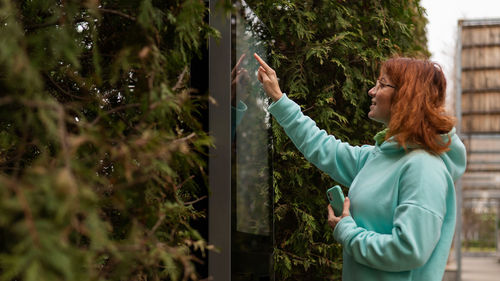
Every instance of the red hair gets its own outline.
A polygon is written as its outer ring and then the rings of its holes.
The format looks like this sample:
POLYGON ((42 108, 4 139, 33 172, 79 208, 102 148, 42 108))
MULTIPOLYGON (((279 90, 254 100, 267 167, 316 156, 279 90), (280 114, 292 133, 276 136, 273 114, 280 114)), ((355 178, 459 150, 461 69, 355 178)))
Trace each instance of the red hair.
POLYGON ((416 145, 421 147, 432 154, 439 154, 448 150, 452 139, 450 137, 447 142, 443 142, 440 134, 448 133, 454 126, 455 120, 452 116, 447 115, 445 110, 446 84, 446 79, 440 66, 436 63, 430 61, 410 58, 392 58, 383 63, 381 69, 388 77, 396 88, 391 104, 391 117, 388 125, 389 129, 385 139, 392 137, 406 150, 408 145, 412 146, 416 145))

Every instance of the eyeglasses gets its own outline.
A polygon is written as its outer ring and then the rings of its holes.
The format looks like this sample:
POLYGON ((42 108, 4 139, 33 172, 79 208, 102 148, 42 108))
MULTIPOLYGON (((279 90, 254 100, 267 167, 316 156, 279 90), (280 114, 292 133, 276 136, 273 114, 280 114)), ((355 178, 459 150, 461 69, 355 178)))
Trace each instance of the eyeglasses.
POLYGON ((389 87, 395 89, 396 89, 396 87, 392 85, 384 83, 379 80, 378 79, 375 86, 376 90, 386 88, 384 87, 389 87))

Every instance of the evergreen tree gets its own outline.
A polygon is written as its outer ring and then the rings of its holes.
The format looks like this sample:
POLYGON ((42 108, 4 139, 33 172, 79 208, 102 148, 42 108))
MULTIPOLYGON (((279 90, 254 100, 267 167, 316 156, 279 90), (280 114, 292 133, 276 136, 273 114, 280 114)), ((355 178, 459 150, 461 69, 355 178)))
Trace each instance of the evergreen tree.
POLYGON ((203 1, 197 0, 84 0, 34 0, 26 1, 0 0, 0 156, 0 280, 193 280, 198 278, 194 266, 209 248, 201 235, 190 225, 194 219, 204 219, 205 214, 196 210, 193 205, 206 190, 206 151, 211 142, 201 123, 206 106, 206 97, 189 88, 190 62, 210 35, 218 35, 204 20, 208 11, 203 1))
MULTIPOLYGON (((425 30, 426 20, 425 13, 418 0, 368 0, 364 1, 296 0, 261 1, 247 0, 265 24, 264 37, 269 42, 271 53, 269 58, 279 77, 282 90, 302 107, 303 112, 317 122, 318 126, 336 137, 353 145, 373 144, 373 135, 383 127, 367 118, 371 99, 366 92, 374 85, 379 73, 379 66, 382 61, 395 55, 427 57, 425 30)), ((326 190, 337 183, 306 161, 278 124, 273 123, 274 144, 273 167, 275 202, 275 218, 276 244, 274 257, 277 280, 340 280, 342 257, 340 245, 333 239, 333 232, 327 223, 327 207, 326 190)))

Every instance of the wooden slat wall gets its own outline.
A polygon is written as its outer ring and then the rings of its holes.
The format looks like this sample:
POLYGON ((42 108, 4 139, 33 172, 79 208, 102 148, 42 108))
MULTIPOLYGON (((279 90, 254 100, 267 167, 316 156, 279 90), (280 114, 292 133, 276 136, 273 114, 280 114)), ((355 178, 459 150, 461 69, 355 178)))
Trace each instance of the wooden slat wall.
POLYGON ((489 115, 466 115, 462 116, 462 132, 471 133, 500 133, 500 114, 491 114, 489 115))
POLYGON ((463 27, 462 38, 462 46, 466 48, 472 45, 481 44, 485 45, 488 44, 500 44, 500 25, 492 25, 488 26, 482 25, 484 26, 467 26, 463 27))
POLYGON ((489 134, 494 133, 500 133, 500 25, 481 25, 477 26, 463 26, 461 36, 462 40, 461 58, 462 114, 462 133, 485 133, 489 134))
POLYGON ((463 177, 464 193, 468 190, 495 190, 500 188, 500 23, 490 24, 486 23, 476 25, 468 24, 462 25, 460 59, 461 57, 461 84, 462 94, 461 98, 462 112, 462 121, 461 132, 467 151, 467 170, 463 177))
POLYGON ((497 46, 487 46, 481 47, 467 48, 462 50, 462 68, 466 70, 473 68, 481 68, 498 67, 498 63, 500 60, 500 44, 497 46))
POLYGON ((500 89, 500 64, 498 69, 486 70, 482 70, 462 71, 462 91, 466 93, 470 91, 492 89, 496 89, 496 90, 500 89))
POLYGON ((464 135, 463 142, 467 149, 467 169, 462 178, 464 188, 470 188, 474 189, 479 188, 500 188, 500 135, 484 135, 480 136, 468 135, 464 135))
POLYGON ((495 137, 487 138, 477 138, 471 137, 469 138, 467 137, 463 139, 464 145, 468 148, 469 152, 480 151, 496 151, 500 152, 500 138, 493 138, 495 137))
POLYGON ((500 159, 499 154, 487 153, 471 153, 468 158, 468 161, 471 163, 488 162, 492 163, 496 163, 500 164, 500 159))
POLYGON ((466 93, 462 94, 462 113, 465 114, 472 113, 477 112, 475 113, 490 112, 500 112, 500 92, 485 92, 483 93, 479 92, 477 93, 472 93, 470 94, 466 93))

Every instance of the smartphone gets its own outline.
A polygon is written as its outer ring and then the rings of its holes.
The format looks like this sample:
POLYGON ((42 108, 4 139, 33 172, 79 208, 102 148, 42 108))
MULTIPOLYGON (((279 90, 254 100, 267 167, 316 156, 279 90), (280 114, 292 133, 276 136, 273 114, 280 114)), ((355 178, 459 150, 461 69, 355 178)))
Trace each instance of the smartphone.
POLYGON ((344 199, 345 199, 341 188, 339 185, 335 185, 327 190, 327 197, 333 209, 336 216, 340 216, 342 213, 343 209, 344 199))

